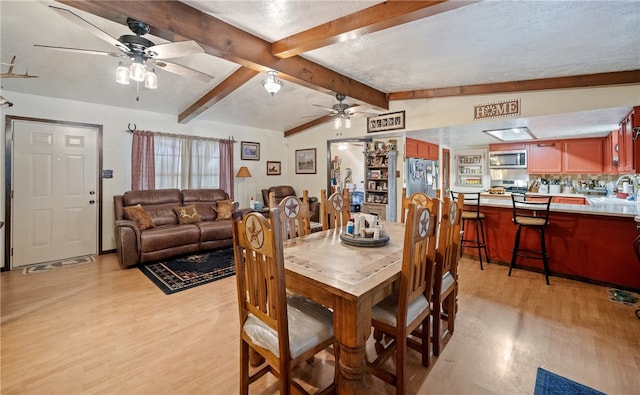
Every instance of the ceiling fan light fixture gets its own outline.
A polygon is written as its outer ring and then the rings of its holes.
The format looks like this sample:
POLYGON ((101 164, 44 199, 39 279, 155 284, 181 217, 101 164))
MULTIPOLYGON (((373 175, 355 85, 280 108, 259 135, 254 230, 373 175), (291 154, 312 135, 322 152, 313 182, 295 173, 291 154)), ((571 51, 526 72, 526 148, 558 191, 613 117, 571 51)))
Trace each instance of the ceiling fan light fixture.
POLYGON ((149 89, 157 89, 158 87, 158 77, 153 68, 151 68, 146 71, 145 78, 145 87, 149 89))
POLYGON ((342 118, 340 116, 336 116, 334 119, 334 129, 340 129, 342 126, 342 118))
POLYGON ((268 71, 267 73, 268 75, 266 79, 262 81, 262 84, 267 91, 269 93, 273 96, 280 90, 283 85, 283 81, 276 78, 278 72, 274 71, 268 71))
POLYGON ((350 129, 351 127, 351 121, 350 117, 346 117, 344 122, 345 126, 346 129, 350 129))
POLYGON ((130 79, 136 81, 141 82, 145 80, 146 68, 142 59, 134 59, 134 61, 131 65, 129 69, 130 73, 129 75, 130 79))
POLYGON ((122 84, 126 85, 130 83, 129 72, 130 74, 129 67, 125 66, 121 61, 116 69, 116 82, 122 84))

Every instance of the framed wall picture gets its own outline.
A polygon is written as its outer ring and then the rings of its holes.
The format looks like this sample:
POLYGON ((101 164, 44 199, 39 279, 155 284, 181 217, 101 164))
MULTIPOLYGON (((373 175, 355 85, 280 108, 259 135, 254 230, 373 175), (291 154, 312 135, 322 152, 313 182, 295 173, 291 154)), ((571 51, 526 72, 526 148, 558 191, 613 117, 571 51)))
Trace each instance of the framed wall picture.
POLYGON ((241 160, 260 160, 260 143, 255 142, 251 142, 241 141, 241 160))
POLYGON ((281 175, 281 162, 279 161, 267 161, 267 175, 281 175))
POLYGON ((400 111, 398 112, 383 114, 378 116, 372 117, 367 117, 367 133, 386 131, 390 130, 405 129, 405 111, 400 111))
POLYGON ((316 174, 316 151, 315 147, 310 149, 295 150, 295 168, 296 174, 316 174))

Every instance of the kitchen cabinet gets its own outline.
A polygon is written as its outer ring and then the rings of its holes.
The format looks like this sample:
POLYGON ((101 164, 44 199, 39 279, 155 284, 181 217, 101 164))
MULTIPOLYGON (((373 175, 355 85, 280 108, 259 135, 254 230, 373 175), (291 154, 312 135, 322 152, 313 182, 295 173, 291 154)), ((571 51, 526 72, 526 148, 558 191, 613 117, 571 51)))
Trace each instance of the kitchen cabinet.
POLYGON ((640 127, 640 107, 635 107, 621 123, 621 126, 618 132, 618 145, 619 165, 618 169, 620 173, 634 173, 640 170, 640 138, 633 139, 634 133, 633 129, 640 127))
POLYGON ((484 184, 483 180, 484 174, 485 158, 485 154, 479 151, 467 150, 467 151, 458 151, 455 156, 456 164, 456 177, 455 186, 472 187, 482 188, 484 184))
POLYGON ((603 173, 608 174, 614 174, 613 157, 613 149, 612 142, 613 138, 612 135, 614 134, 609 134, 607 137, 603 138, 603 173))
POLYGON ((600 174, 604 172, 605 143, 604 138, 598 138, 575 139, 565 140, 543 141, 536 143, 529 144, 528 155, 528 174, 600 174))
POLYGON ((417 158, 433 160, 438 160, 439 154, 439 146, 436 144, 434 144, 423 141, 410 138, 406 138, 405 145, 405 157, 410 158, 417 158))
POLYGON ((547 174, 562 173, 562 158, 563 152, 562 147, 562 143, 554 141, 544 141, 544 142, 529 144, 528 155, 528 164, 527 169, 529 174, 547 174))
POLYGON ((600 138, 588 138, 586 139, 579 139, 567 140, 563 142, 563 164, 562 173, 576 173, 580 174, 589 173, 603 173, 603 140, 600 138))
POLYGON ((490 144, 489 146, 489 150, 490 152, 495 151, 509 151, 526 150, 528 145, 528 143, 520 142, 522 143, 512 143, 494 144, 490 144))
POLYGON ((570 204, 583 205, 587 205, 586 199, 581 197, 559 196, 554 196, 552 199, 552 203, 570 204))

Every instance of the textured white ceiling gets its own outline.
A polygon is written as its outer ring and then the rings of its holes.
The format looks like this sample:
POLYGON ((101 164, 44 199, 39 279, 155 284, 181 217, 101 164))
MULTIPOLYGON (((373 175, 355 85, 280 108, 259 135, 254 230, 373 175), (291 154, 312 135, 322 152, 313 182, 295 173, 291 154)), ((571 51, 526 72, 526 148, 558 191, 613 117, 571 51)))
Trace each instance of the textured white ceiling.
MULTIPOLYGON (((359 38, 332 45, 303 54, 306 58, 382 91, 388 92, 640 69, 640 1, 581 1, 485 1, 359 38)), ((0 58, 5 63, 17 54, 16 72, 23 72, 26 64, 31 74, 40 75, 38 79, 2 79, 2 87, 7 90, 139 109, 177 115, 236 70, 239 65, 205 54, 180 58, 176 62, 216 76, 213 82, 206 84, 159 70, 159 90, 153 91, 115 84, 113 75, 119 59, 34 48, 33 44, 52 45, 111 51, 111 46, 47 8, 48 4, 73 9, 62 4, 49 1, 0 1, 0 58)), ((373 5, 380 1, 286 1, 282 0, 216 1, 189 0, 184 2, 268 41, 277 40, 373 5)), ((326 113, 312 105, 330 106, 336 102, 334 97, 287 82, 279 93, 271 98, 259 84, 265 75, 259 75, 195 118, 285 131, 326 113)), ((628 107, 519 120, 519 124, 532 125, 539 138, 602 132, 621 119, 628 107)), ((414 133, 454 146, 484 144, 475 123, 473 135, 463 126, 414 133), (449 137, 465 135, 464 139, 449 137)), ((78 14, 115 37, 129 33, 127 27, 72 9, 78 14)), ((496 121, 491 124, 504 125, 510 121, 496 121)), ((158 44, 160 39, 147 37, 158 44)))

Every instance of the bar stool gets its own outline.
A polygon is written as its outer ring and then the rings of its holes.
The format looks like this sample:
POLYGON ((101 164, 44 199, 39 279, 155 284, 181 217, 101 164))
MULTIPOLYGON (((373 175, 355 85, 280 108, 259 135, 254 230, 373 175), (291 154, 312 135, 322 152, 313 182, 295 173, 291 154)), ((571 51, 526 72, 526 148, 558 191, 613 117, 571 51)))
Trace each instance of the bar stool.
POLYGON ((484 213, 480 212, 480 193, 467 193, 450 191, 453 202, 457 202, 459 194, 464 197, 463 203, 462 220, 462 237, 460 247, 460 256, 465 248, 475 248, 478 250, 478 254, 481 270, 483 270, 482 249, 484 252, 487 263, 491 263, 488 255, 483 223, 485 217, 484 213), (475 239, 465 239, 465 227, 468 221, 473 221, 475 228, 475 239))
POLYGON ((552 197, 536 197, 535 200, 526 200, 525 194, 511 194, 513 206, 513 222, 517 227, 514 246, 508 275, 511 276, 511 273, 516 263, 517 257, 532 259, 543 259, 544 271, 547 285, 549 285, 549 264, 548 266, 549 256, 546 250, 545 237, 545 230, 549 224, 549 210, 552 197), (520 243, 521 231, 523 227, 537 230, 540 237, 541 250, 534 250, 520 247, 520 243))

